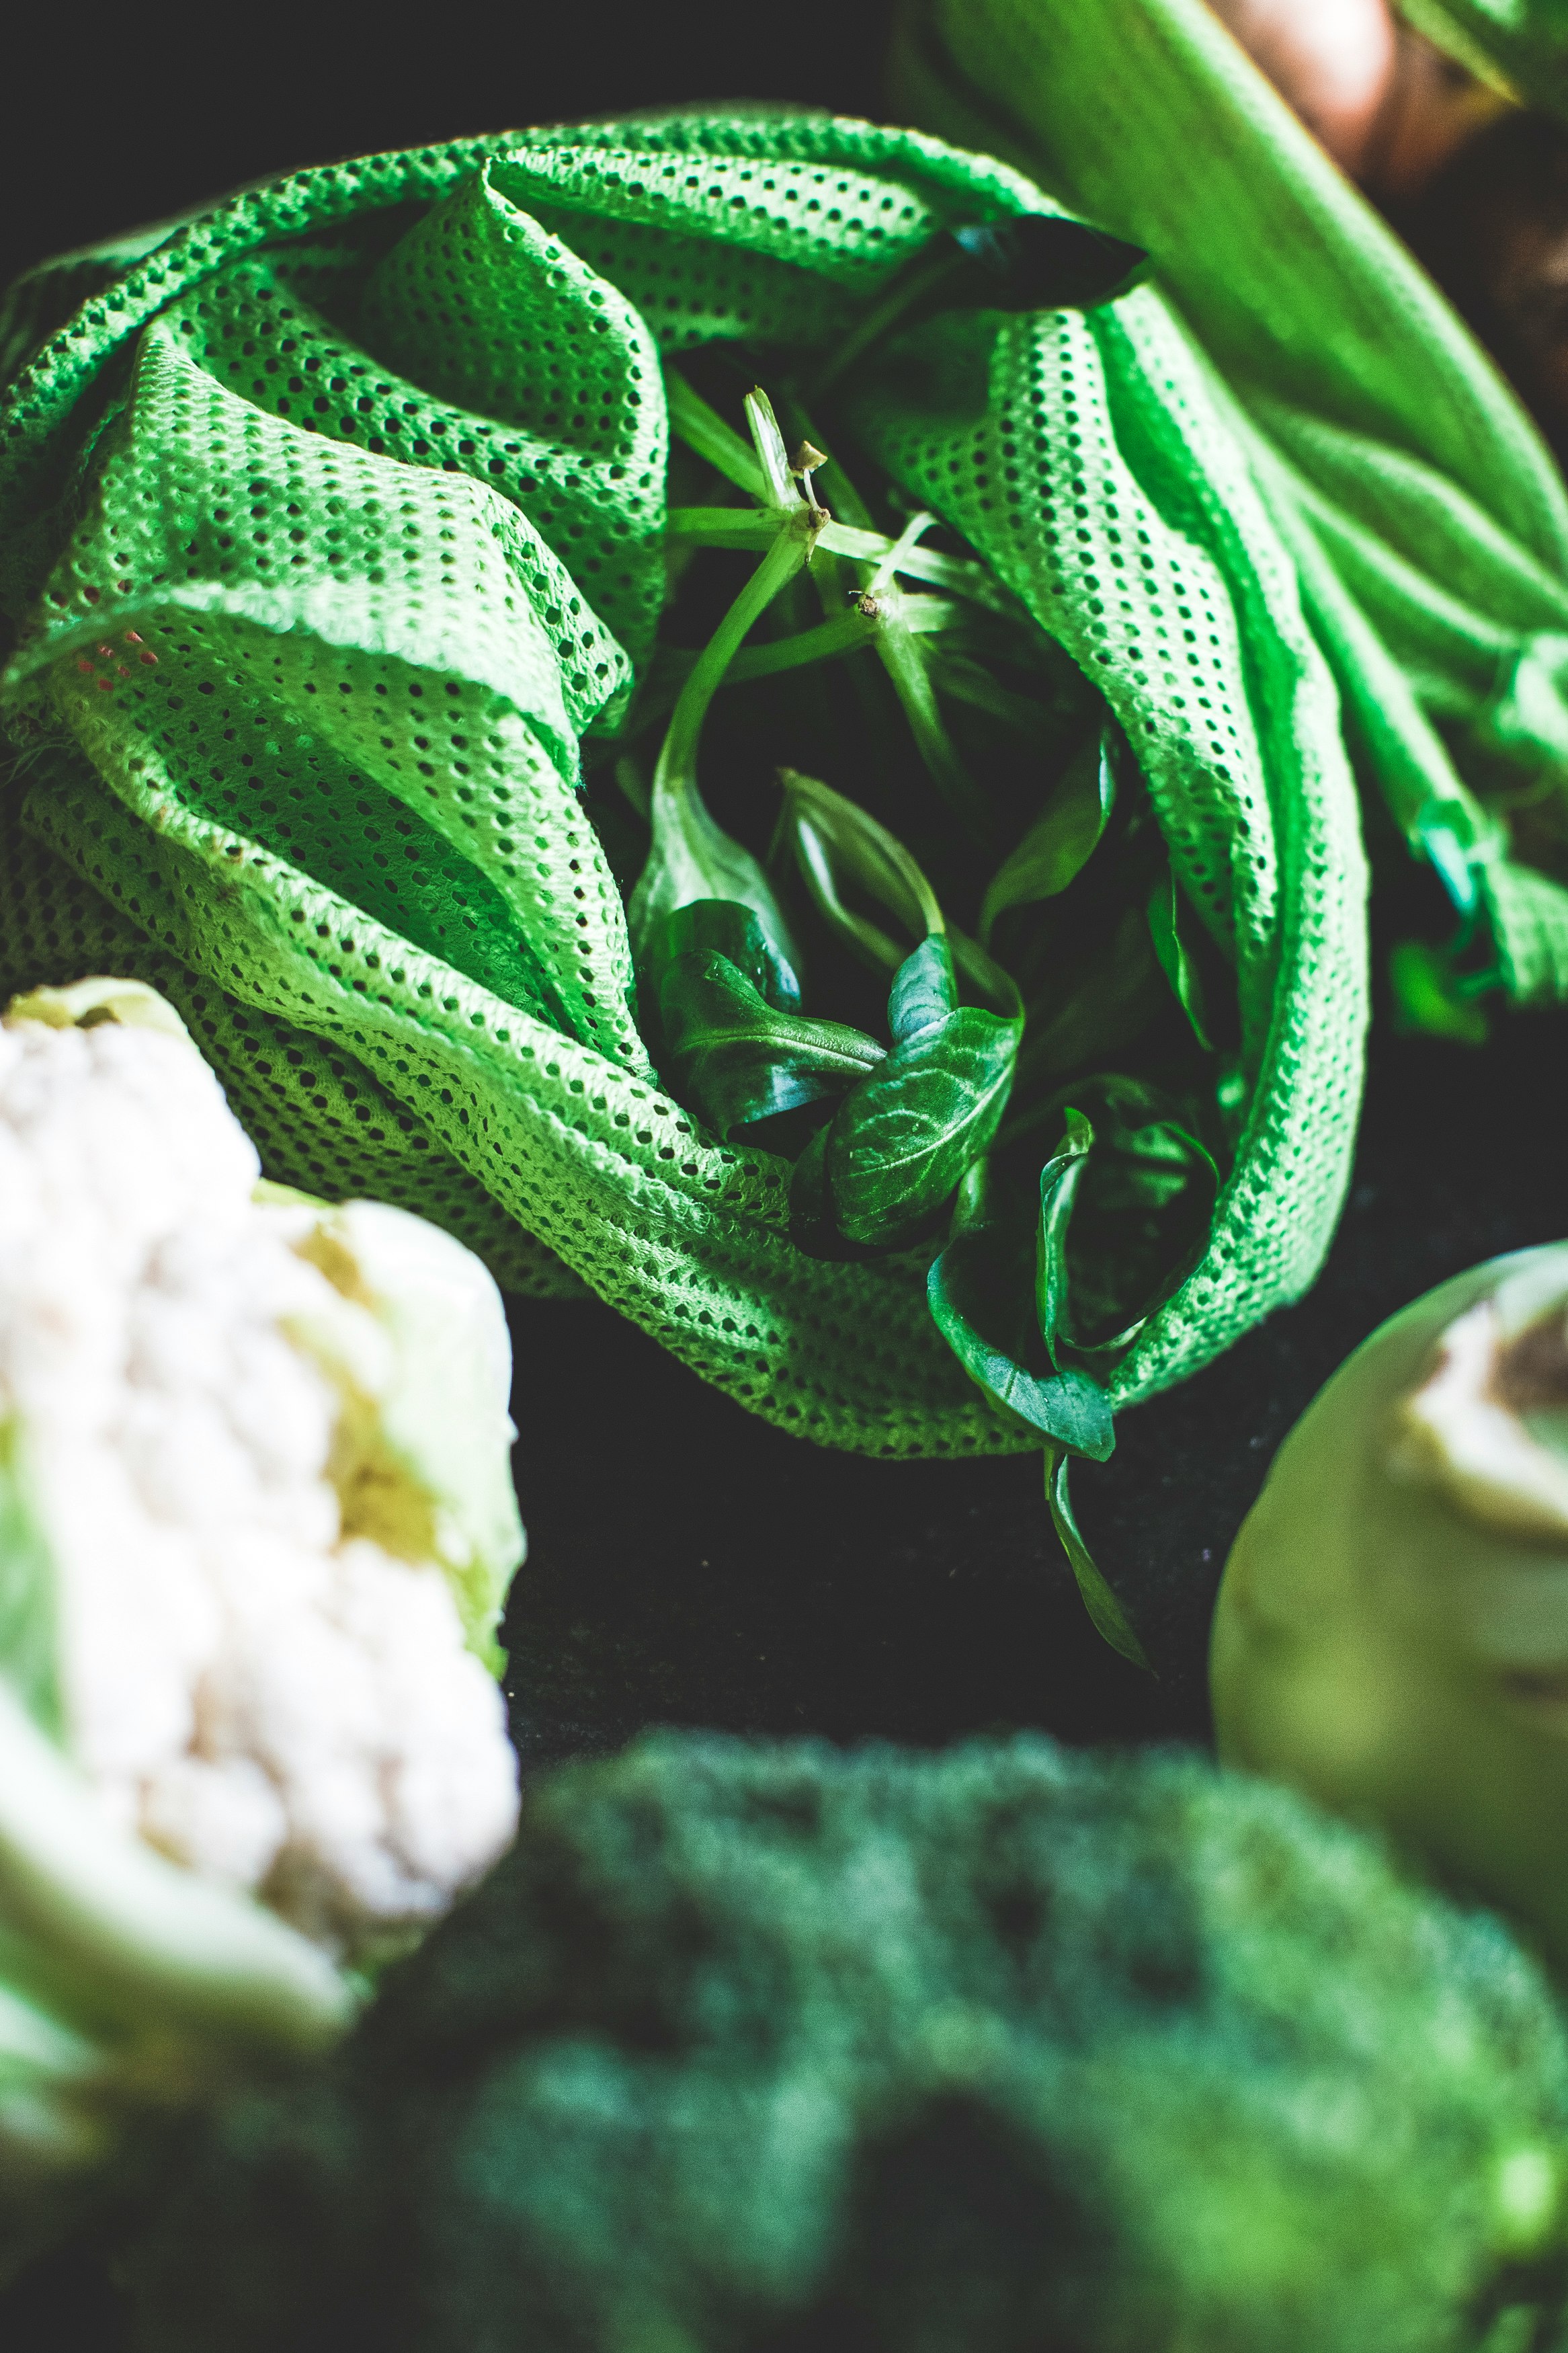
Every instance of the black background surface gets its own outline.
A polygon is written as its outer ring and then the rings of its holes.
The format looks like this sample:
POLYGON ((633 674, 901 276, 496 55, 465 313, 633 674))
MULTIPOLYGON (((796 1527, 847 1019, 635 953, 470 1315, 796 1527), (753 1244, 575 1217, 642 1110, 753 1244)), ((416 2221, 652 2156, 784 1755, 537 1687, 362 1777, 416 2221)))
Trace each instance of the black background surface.
MULTIPOLYGON (((1116 1660, 1090 1630, 1045 1518, 1037 1459, 895 1465, 822 1453, 750 1419, 598 1305, 520 1303, 514 1314, 519 1482, 531 1546, 508 1620, 515 1725, 526 1767, 614 1746, 649 1722, 937 1743, 973 1731, 1032 1724, 1073 1740, 1207 1736, 1203 1667, 1212 1593, 1230 1542, 1279 1438, 1342 1355, 1389 1311, 1475 1260, 1563 1232, 1563 1018, 1514 1018, 1483 1052, 1392 1037, 1380 1003, 1361 1147, 1346 1213, 1328 1268, 1306 1303, 1276 1315, 1197 1380, 1124 1418, 1116 1457, 1074 1483, 1086 1535, 1133 1613, 1160 1673, 1153 1681, 1116 1660)), ((37 65, 12 80, 0 153, 0 279, 40 257, 172 213, 278 168, 497 127, 696 99, 780 96, 875 114, 885 8, 875 0, 809 0, 771 15, 600 4, 558 11, 523 5, 502 16, 453 4, 398 20, 366 9, 28 16, 37 65)), ((120 2339, 112 2297, 94 2263, 72 2253, 0 2301, 0 2337, 19 2348, 120 2339)), ((1377 928, 1443 928, 1420 880, 1394 865, 1377 928)))

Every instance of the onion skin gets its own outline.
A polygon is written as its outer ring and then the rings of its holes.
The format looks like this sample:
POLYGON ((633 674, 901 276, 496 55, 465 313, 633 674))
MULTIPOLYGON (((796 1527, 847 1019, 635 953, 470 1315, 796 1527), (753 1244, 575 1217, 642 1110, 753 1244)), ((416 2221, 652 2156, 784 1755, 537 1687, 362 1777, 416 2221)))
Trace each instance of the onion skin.
POLYGON ((1337 1813, 1384 1830, 1438 1878, 1514 1915, 1557 1968, 1568 1970, 1568 1535, 1521 1535, 1458 1507, 1442 1489, 1394 1469, 1400 1404, 1424 1382, 1447 1326, 1512 1276, 1564 1249, 1494 1260, 1439 1287, 1380 1327, 1333 1376, 1285 1440, 1227 1561, 1216 1609, 1209 1662, 1216 1737, 1223 1761, 1288 1783, 1337 1813))

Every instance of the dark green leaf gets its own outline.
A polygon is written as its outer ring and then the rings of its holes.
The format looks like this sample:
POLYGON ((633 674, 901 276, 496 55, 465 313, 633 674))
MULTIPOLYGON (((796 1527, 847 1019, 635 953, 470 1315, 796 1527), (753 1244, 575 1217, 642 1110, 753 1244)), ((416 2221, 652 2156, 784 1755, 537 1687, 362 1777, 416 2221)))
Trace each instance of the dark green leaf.
POLYGON ((1071 1567, 1085 1607, 1099 1633, 1121 1655, 1147 1672, 1153 1671, 1121 1604, 1095 1563, 1082 1537, 1072 1510, 1068 1488, 1069 1454, 1062 1448, 1048 1444, 1045 1450, 1045 1482, 1047 1501, 1056 1530, 1071 1567))
POLYGON ((1022 694, 1003 686, 981 661, 942 641, 927 648, 927 665, 933 685, 942 692, 1010 726, 1037 746, 1048 739, 1052 732, 1052 712, 1037 697, 1022 694))
POLYGON ((843 1262, 864 1262, 881 1254, 874 1248, 847 1240, 839 1230, 827 1179, 826 1157, 827 1129, 824 1126, 812 1137, 795 1162, 790 1185, 790 1235, 795 1246, 813 1258, 843 1262))
POLYGON ((1183 1008, 1197 1042, 1205 1050, 1213 1050, 1207 1022, 1201 976, 1188 937, 1185 904, 1173 873, 1169 870, 1154 883, 1146 907, 1150 932, 1159 965, 1183 1008))
POLYGON ((1112 1419, 1105 1389, 1089 1376, 1075 1368, 1053 1373, 1042 1347, 1033 1301, 1034 1217, 1026 1195, 1003 1200, 984 1160, 973 1163, 959 1187, 949 1241, 928 1272, 928 1301, 934 1321, 967 1373, 1005 1409, 1074 1451, 1104 1461, 1115 1444, 1112 1419))
POLYGON ((1079 979, 1061 999, 1030 1000, 1026 1044, 1019 1071, 1018 1099, 1031 1108, 1018 1116, 1032 1123, 1045 1117, 1041 1084, 1120 1054, 1136 1039, 1165 1001, 1165 989, 1143 914, 1134 906, 1124 911, 1111 934, 1081 963, 1079 979))
POLYGON ((714 953, 728 959, 773 1008, 784 1012, 797 1009, 801 1002, 800 983, 784 948, 753 908, 731 900, 691 901, 668 915, 650 948, 648 970, 657 988, 665 968, 678 957, 691 953, 714 953))
POLYGON ((796 1012, 776 1010, 727 956, 710 952, 693 951, 674 959, 663 972, 658 1003, 672 1091, 723 1137, 741 1126, 840 1094, 880 1063, 884 1051, 877 1041, 844 1025, 808 1019, 796 1012))
POLYGON ((1486 1044, 1490 1024, 1484 1007, 1466 992, 1445 952, 1426 943, 1408 939, 1395 943, 1389 954, 1388 971, 1396 1029, 1407 1032, 1425 1032, 1470 1045, 1486 1044))
POLYGON ((985 844, 993 831, 990 807, 952 741, 941 712, 927 664, 924 638, 910 629, 901 617, 898 599, 889 594, 885 603, 874 646, 897 694, 929 778, 954 818, 972 839, 985 844))
POLYGON ((847 902, 847 891, 856 888, 914 937, 942 927, 942 911, 921 869, 897 839, 859 806, 819 781, 790 768, 780 768, 779 780, 785 795, 784 821, 800 871, 818 912, 847 947, 874 970, 893 970, 908 950, 847 902))
POLYGON ((1037 1294, 1040 1324, 1055 1364, 1074 1364, 1105 1377, 1131 1346, 1151 1315, 1184 1281, 1206 1242, 1218 1181, 1214 1158, 1158 1091, 1142 1082, 1112 1076, 1079 1082, 1073 1092, 1094 1109, 1092 1124, 1074 1105, 1058 1106, 1068 1134, 1061 1149, 1042 1173, 1037 1294), (1086 1303, 1099 1331, 1085 1330, 1081 1317, 1086 1303))
POLYGON ((1114 803, 1115 786, 1107 738, 1103 732, 1085 744, 1069 764, 1050 803, 992 879, 982 906, 979 927, 980 940, 988 942, 996 921, 1007 908, 1056 897, 1074 881, 1100 840, 1114 803))
POLYGON ((1009 1019, 1022 1022, 1024 1012, 1022 996, 1014 976, 976 942, 952 924, 948 926, 945 934, 956 970, 975 992, 990 1001, 991 1007, 1009 1019))
POLYGON ((1060 216, 1030 214, 942 231, 897 277, 885 295, 839 346, 816 379, 815 392, 821 394, 892 332, 904 331, 929 318, 952 310, 995 310, 1015 312, 1068 307, 1092 308, 1127 292, 1145 273, 1150 259, 1144 249, 1081 221, 1060 216))
POLYGON ((1150 258, 1144 248, 1083 222, 1058 216, 1030 214, 953 229, 947 233, 961 259, 952 277, 941 286, 941 306, 1027 311, 1044 308, 1091 307, 1117 298, 1136 284, 1146 272, 1150 258))
POLYGON ((1064 1112, 1065 1134, 1062 1145, 1042 1170, 1036 1274, 1036 1293, 1038 1326, 1054 1366, 1062 1369, 1062 1347, 1068 1335, 1068 1278, 1066 1246, 1068 1227, 1094 1139, 1092 1125, 1070 1105, 1064 1112))
POLYGON ((798 971, 800 960, 787 918, 765 872, 752 854, 716 824, 693 781, 679 791, 655 791, 652 805, 652 838, 647 859, 627 909, 635 960, 640 971, 649 965, 654 939, 669 915, 698 901, 725 900, 751 909, 790 965, 798 971))
POLYGON ((830 848, 814 821, 802 813, 786 814, 785 826, 794 847, 798 866, 815 904, 840 942, 874 971, 893 972, 902 960, 904 950, 883 928, 848 904, 843 896, 830 848))
POLYGON ((828 1176, 839 1226, 848 1240, 891 1242, 913 1229, 952 1193, 972 1161, 987 1149, 1005 1108, 1016 1059, 1021 1023, 976 1008, 962 1008, 891 1051, 879 1070, 858 1084, 836 1113, 826 1148, 828 1176))
POLYGON ((910 1044, 931 1029, 938 1028, 957 1009, 958 998, 952 952, 945 937, 933 932, 902 961, 892 981, 888 1005, 889 1026, 895 1047, 910 1044))

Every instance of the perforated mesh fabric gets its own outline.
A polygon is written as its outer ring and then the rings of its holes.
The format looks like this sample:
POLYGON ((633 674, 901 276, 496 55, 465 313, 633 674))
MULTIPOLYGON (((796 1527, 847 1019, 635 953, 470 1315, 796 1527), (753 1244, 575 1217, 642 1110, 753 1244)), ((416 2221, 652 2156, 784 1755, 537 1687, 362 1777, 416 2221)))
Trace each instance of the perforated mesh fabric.
MULTIPOLYGON (((997 1451, 1037 1442, 983 1400, 931 1324, 918 1253, 857 1266, 810 1260, 789 1244, 784 1161, 712 1141, 658 1087, 636 1030, 622 905, 577 792, 579 737, 615 727, 663 595, 665 417, 658 353, 718 338, 825 352, 939 226, 1052 206, 1015 171, 914 134, 797 115, 516 132, 307 173, 235 198, 146 250, 33 274, 0 327, 27 356, 0 410, 0 563, 18 638, 5 691, 21 756, 5 795, 0 987, 112 968, 146 976, 181 1008, 279 1176, 405 1201, 459 1231, 514 1288, 584 1282, 751 1407, 819 1440, 893 1453, 997 1451)), ((904 340, 868 391, 860 428, 898 480, 967 534, 1103 691, 1135 745, 1180 872, 1237 972, 1248 1107, 1206 1259, 1121 1369, 1123 1401, 1181 1377, 1312 1278, 1338 1210, 1355 1121, 1365 999, 1363 861, 1331 682, 1299 611, 1294 575, 1196 360, 1152 295, 1091 315, 947 318, 904 340)))
MULTIPOLYGON (((891 84, 894 103, 931 129, 982 142, 1039 176, 1058 198, 1146 247, 1158 258, 1158 304, 1190 333, 1211 401, 1251 455, 1255 486, 1296 566, 1310 621, 1336 677, 1372 776, 1411 847, 1432 857, 1467 917, 1478 912, 1494 938, 1499 979, 1517 1002, 1568 1002, 1568 889, 1513 842, 1508 808, 1530 802, 1538 836, 1546 812, 1559 875, 1568 867, 1568 503, 1560 470, 1520 404, 1455 311, 1358 191, 1347 182, 1203 0, 902 0, 891 84)), ((1533 58, 1554 54, 1559 82, 1568 19, 1553 0, 1442 0, 1474 34, 1510 26, 1533 58)))

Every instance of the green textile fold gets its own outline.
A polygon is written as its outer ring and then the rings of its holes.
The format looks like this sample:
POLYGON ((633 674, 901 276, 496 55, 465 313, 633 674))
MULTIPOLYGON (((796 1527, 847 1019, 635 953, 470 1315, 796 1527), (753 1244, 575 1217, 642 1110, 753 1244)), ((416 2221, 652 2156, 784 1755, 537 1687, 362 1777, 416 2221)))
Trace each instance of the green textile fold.
MULTIPOLYGON (((1012 167, 914 133, 813 115, 740 113, 506 133, 294 174, 192 217, 28 273, 0 314, 0 593, 14 637, 0 703, 16 753, 0 790, 0 992, 103 969, 146 977, 178 1007, 278 1176, 317 1192, 380 1195, 446 1223, 519 1291, 593 1291, 749 1407, 816 1440, 891 1455, 1013 1451, 1039 1441, 971 1384, 927 1312, 925 1255, 827 1262, 791 1243, 786 1162, 703 1133, 658 1084, 640 1037, 623 903, 578 790, 582 744, 616 735, 666 594, 666 360, 715 342, 823 360, 942 229, 1060 207, 1012 167)), ((1333 680, 1302 610, 1296 565, 1212 366, 1167 304, 1145 289, 1092 312, 953 313, 927 322, 864 372, 858 429, 903 491, 963 533, 1104 695, 1144 774, 1177 879, 1237 978, 1239 1139, 1205 1255, 1117 1373, 1119 1404, 1181 1378, 1313 1279, 1342 1199, 1358 1109, 1366 1001, 1363 856, 1333 680)), ((1552 583, 1568 532, 1555 507, 1528 541, 1534 444, 1519 430, 1503 557, 1552 583)), ((1481 375, 1456 444, 1492 393, 1481 375)))
MULTIPOLYGON (((1496 977, 1516 1002, 1568 1000, 1568 889, 1519 851, 1510 811, 1527 805, 1568 872, 1568 812, 1563 791, 1568 736, 1568 503, 1559 469, 1519 403, 1445 299, 1200 0, 908 0, 895 34, 892 103, 910 119, 1009 158, 1072 207, 1154 255, 1153 300, 1184 329, 1237 438, 1250 450, 1255 486, 1294 562, 1310 625, 1339 682, 1352 744, 1412 849, 1433 862, 1468 929, 1482 921, 1493 937, 1496 977)), ((1528 29, 1537 53, 1568 12, 1513 0, 1444 0, 1479 40, 1486 24, 1528 29)))

